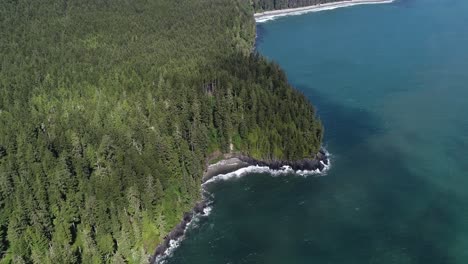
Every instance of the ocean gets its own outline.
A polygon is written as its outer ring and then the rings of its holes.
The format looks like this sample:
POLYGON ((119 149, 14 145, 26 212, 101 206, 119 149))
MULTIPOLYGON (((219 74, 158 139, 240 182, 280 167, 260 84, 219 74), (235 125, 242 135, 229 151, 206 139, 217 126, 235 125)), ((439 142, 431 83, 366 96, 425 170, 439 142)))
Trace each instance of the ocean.
POLYGON ((399 0, 390 4, 357 6, 281 18, 258 24, 257 51, 276 62, 286 71, 291 84, 306 95, 316 107, 326 129, 324 145, 331 154, 332 167, 326 173, 306 176, 293 174, 253 173, 207 184, 205 188, 212 202, 210 214, 193 222, 183 240, 165 261, 169 264, 194 263, 212 264, 229 263, 262 263, 273 264, 292 263, 342 264, 391 263, 400 264, 421 263, 425 264, 468 263, 468 2, 463 0, 399 0))

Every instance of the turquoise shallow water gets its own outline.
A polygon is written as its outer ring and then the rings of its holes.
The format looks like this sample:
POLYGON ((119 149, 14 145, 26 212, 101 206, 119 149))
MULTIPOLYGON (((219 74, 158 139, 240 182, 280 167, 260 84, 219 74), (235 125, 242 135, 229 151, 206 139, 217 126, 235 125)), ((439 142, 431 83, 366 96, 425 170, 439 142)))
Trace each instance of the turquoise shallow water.
POLYGON ((316 106, 326 128, 325 144, 333 156, 333 167, 325 177, 304 177, 293 175, 274 176, 267 174, 252 174, 245 177, 216 183, 207 187, 214 196, 214 205, 210 216, 199 221, 196 228, 191 228, 182 243, 166 263, 305 263, 334 264, 393 263, 398 264, 421 263, 427 264, 468 263, 468 2, 463 0, 402 0, 386 5, 361 6, 283 18, 260 25, 257 50, 278 63, 287 71, 290 82, 307 96, 316 106))

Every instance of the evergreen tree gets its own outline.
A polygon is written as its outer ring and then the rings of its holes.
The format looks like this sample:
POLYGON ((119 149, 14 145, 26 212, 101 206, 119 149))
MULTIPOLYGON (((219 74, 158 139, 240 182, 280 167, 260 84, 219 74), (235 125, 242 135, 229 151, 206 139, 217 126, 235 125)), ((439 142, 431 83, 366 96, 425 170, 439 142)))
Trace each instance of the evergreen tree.
MULTIPOLYGON (((199 187, 207 159, 214 153, 238 152, 261 159, 298 159, 315 155, 321 143, 323 130, 312 106, 305 97, 288 84, 284 72, 275 64, 252 52, 255 36, 254 9, 247 0, 135 1, 38 1, 3 1, 0 10, 0 51, 2 58, 0 65, 0 263, 146 263, 156 246, 200 196, 199 187)), ((257 10, 263 1, 253 1, 257 10)))

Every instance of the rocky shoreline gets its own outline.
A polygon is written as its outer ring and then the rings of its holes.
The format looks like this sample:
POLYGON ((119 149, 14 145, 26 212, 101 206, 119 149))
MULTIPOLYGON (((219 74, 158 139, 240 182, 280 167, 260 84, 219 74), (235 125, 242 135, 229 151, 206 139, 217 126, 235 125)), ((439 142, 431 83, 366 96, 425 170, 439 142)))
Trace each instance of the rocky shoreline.
POLYGON ((319 170, 320 172, 324 170, 325 166, 329 164, 329 158, 325 150, 321 149, 319 151, 313 159, 304 159, 295 161, 283 160, 257 160, 247 156, 240 156, 237 158, 241 161, 254 166, 266 166, 273 170, 277 170, 281 169, 285 166, 289 166, 292 170, 297 171, 314 171, 319 170))
MULTIPOLYGON (((273 170, 279 170, 287 166, 296 171, 314 171, 319 170, 321 173, 329 163, 329 156, 324 149, 320 149, 313 159, 304 159, 295 161, 281 160, 258 160, 242 154, 232 153, 223 155, 224 159, 214 164, 208 166, 204 173, 202 180, 202 184, 206 182, 216 175, 225 174, 250 166, 263 166, 268 167, 273 170)), ((171 245, 171 241, 176 241, 184 235, 188 225, 196 215, 206 215, 205 209, 209 206, 209 201, 203 198, 201 201, 197 202, 191 211, 185 213, 180 223, 174 227, 170 233, 164 238, 163 242, 159 244, 150 260, 151 264, 156 263, 159 257, 163 256, 167 250, 171 245)))

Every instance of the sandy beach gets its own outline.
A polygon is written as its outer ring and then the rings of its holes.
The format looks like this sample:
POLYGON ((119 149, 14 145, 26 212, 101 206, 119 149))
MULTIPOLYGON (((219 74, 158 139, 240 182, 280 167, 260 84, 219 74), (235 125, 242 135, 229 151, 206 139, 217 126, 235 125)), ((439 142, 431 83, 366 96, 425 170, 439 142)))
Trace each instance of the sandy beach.
POLYGON ((295 8, 267 11, 260 13, 253 14, 257 23, 259 23, 275 19, 275 18, 285 16, 305 14, 305 13, 322 11, 327 10, 358 5, 371 4, 385 4, 394 2, 396 0, 349 0, 345 1, 342 1, 330 3, 321 4, 310 6, 295 8))
POLYGON ((204 173, 202 181, 205 182, 214 176, 221 174, 224 174, 232 172, 250 165, 246 162, 242 161, 237 157, 232 157, 220 161, 216 163, 209 166, 208 167, 204 173))
MULTIPOLYGON (((231 153, 215 155, 210 159, 222 158, 221 160, 213 164, 207 166, 202 179, 202 192, 203 192, 204 184, 212 182, 213 179, 228 179, 238 177, 247 173, 257 172, 280 173, 296 173, 300 175, 305 175, 316 174, 324 172, 330 168, 329 154, 325 149, 321 149, 315 156, 310 158, 296 161, 287 161, 273 160, 267 161, 257 160, 239 153, 231 153)), ((212 201, 203 194, 202 199, 196 203, 191 211, 184 213, 184 217, 178 225, 174 227, 171 231, 158 246, 150 259, 150 263, 157 263, 176 248, 177 248, 193 218, 203 216, 207 216, 211 210, 212 201)))

